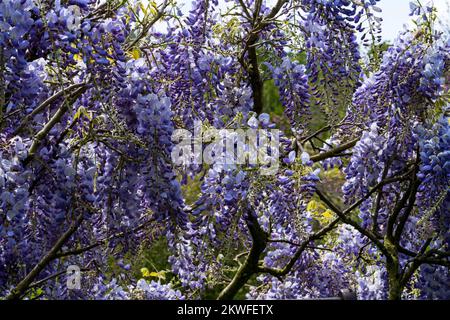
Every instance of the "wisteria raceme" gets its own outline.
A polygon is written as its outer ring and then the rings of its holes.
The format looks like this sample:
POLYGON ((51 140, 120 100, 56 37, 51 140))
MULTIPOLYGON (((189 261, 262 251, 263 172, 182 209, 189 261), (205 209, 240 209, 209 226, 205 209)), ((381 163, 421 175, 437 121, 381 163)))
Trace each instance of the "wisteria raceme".
MULTIPOLYGON (((175 272, 179 275, 184 286, 199 290, 204 289, 206 279, 222 263, 208 252, 207 247, 219 247, 224 245, 235 246, 233 240, 238 241, 241 230, 245 229, 244 207, 249 206, 246 202, 248 190, 251 185, 251 177, 236 164, 236 159, 228 159, 230 155, 225 152, 226 142, 220 151, 220 145, 216 151, 220 155, 206 174, 201 187, 201 195, 194 205, 191 215, 191 221, 188 225, 188 231, 182 242, 173 243, 174 254, 170 259, 175 272)), ((267 115, 261 114, 258 121, 254 116, 248 120, 246 128, 266 127, 270 125, 266 119, 267 115)), ((173 236, 168 239, 174 241, 173 236)))
MULTIPOLYGON (((402 118, 401 125, 407 125, 405 119, 413 121, 415 116, 423 116, 428 106, 428 99, 437 97, 443 90, 444 65, 449 58, 446 48, 446 37, 439 36, 430 48, 426 45, 418 41, 410 31, 404 31, 396 40, 395 45, 389 48, 385 54, 379 71, 369 78, 365 82, 356 92, 353 98, 353 105, 359 110, 353 113, 352 117, 363 115, 363 121, 376 121, 380 127, 385 127, 388 118, 394 115, 402 118)), ((358 118, 353 118, 352 121, 358 121, 358 118)))
MULTIPOLYGON (((308 154, 304 152, 300 158, 301 163, 297 163, 295 152, 291 151, 283 161, 289 166, 280 173, 276 181, 269 183, 266 190, 257 198, 261 206, 257 208, 264 213, 259 217, 260 225, 274 242, 267 247, 267 252, 264 258, 265 265, 270 268, 281 268, 288 263, 286 257, 291 257, 295 255, 297 247, 288 243, 300 243, 315 231, 314 226, 317 222, 311 218, 306 209, 316 190, 316 187, 320 180, 319 175, 320 169, 312 170, 308 154)), ((269 275, 262 275, 258 277, 258 285, 264 286, 262 292, 252 289, 248 295, 249 299, 288 299, 317 298, 336 295, 339 293, 338 287, 347 285, 346 276, 340 277, 338 264, 333 255, 322 254, 320 246, 315 250, 311 250, 303 254, 294 265, 285 282, 280 282, 276 277, 269 275), (319 265, 327 267, 319 267, 314 262, 321 261, 319 265)))
POLYGON ((142 279, 137 282, 136 288, 142 290, 144 294, 145 299, 156 300, 181 300, 184 298, 180 291, 172 289, 170 285, 166 284, 161 284, 160 282, 152 281, 148 282, 142 279))
MULTIPOLYGON (((164 220, 171 217, 177 219, 181 225, 185 223, 182 211, 183 202, 180 192, 180 186, 172 169, 170 158, 173 143, 171 138, 174 127, 171 118, 172 114, 169 98, 153 93, 151 86, 142 81, 139 75, 145 72, 145 68, 140 67, 140 60, 134 65, 130 65, 131 80, 129 85, 121 92, 118 98, 119 110, 126 118, 129 128, 133 128, 135 133, 145 145, 143 148, 138 146, 130 146, 128 153, 137 159, 141 159, 147 165, 139 167, 131 165, 129 169, 129 176, 134 175, 138 179, 134 182, 136 186, 135 194, 145 195, 136 209, 140 206, 151 209, 158 215, 157 219, 164 220), (134 104, 130 110, 129 103, 134 104)), ((126 205, 125 210, 131 210, 126 205)))
POLYGON ((356 293, 359 299, 365 300, 386 299, 388 286, 387 279, 387 274, 382 261, 377 258, 377 248, 354 229, 348 226, 342 226, 337 230, 338 236, 336 251, 338 256, 342 259, 348 259, 351 263, 353 270, 356 270, 354 279, 351 280, 356 282, 356 293), (370 256, 370 263, 365 259, 370 256))

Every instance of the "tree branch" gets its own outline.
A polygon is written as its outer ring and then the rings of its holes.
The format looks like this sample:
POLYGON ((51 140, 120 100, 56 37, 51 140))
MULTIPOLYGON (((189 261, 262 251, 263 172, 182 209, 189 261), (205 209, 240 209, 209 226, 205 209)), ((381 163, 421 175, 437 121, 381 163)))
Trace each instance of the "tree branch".
POLYGON ((55 259, 57 253, 75 232, 81 224, 83 220, 83 216, 82 214, 76 218, 76 219, 68 229, 66 232, 61 235, 61 236, 50 250, 39 262, 26 276, 11 292, 7 297, 6 295, 6 300, 12 300, 19 299, 33 281, 40 273, 51 261, 55 259))

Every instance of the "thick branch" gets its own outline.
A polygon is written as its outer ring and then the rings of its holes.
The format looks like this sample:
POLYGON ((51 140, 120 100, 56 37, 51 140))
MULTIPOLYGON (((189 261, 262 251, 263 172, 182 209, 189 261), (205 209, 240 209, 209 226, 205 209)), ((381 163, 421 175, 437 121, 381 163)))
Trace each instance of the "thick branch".
POLYGON ((239 3, 246 17, 250 20, 252 19, 252 17, 247 7, 243 1, 244 0, 239 0, 239 3))
POLYGON ((331 129, 332 127, 329 125, 326 126, 320 129, 315 132, 304 138, 300 141, 300 144, 303 144, 319 135, 324 132, 325 132, 331 129))

